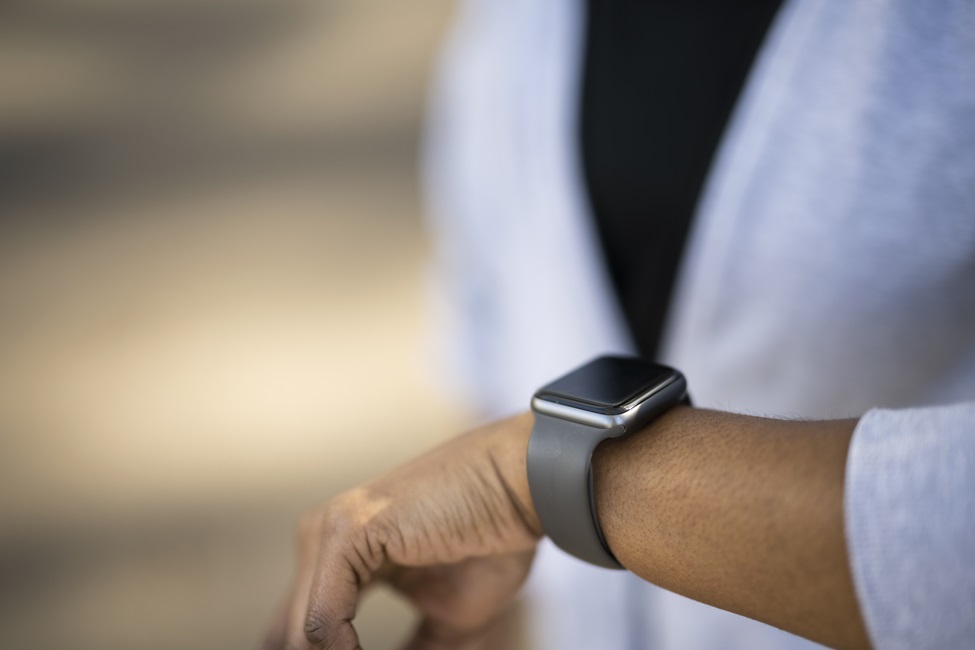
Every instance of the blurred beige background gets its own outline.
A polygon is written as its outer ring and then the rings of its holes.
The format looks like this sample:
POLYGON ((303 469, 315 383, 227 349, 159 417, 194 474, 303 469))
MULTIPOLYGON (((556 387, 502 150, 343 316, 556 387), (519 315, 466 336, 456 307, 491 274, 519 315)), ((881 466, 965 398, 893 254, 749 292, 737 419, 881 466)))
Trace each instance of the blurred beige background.
MULTIPOLYGON (((254 647, 290 578, 293 522, 303 509, 418 452, 467 424, 467 417, 446 405, 428 349, 423 286, 428 245, 423 234, 416 180, 417 142, 430 67, 452 7, 449 0, 12 0, 0 9, 0 648, 158 649, 254 647)), ((368 597, 359 623, 366 648, 392 648, 412 623, 408 609, 387 593, 368 597)))

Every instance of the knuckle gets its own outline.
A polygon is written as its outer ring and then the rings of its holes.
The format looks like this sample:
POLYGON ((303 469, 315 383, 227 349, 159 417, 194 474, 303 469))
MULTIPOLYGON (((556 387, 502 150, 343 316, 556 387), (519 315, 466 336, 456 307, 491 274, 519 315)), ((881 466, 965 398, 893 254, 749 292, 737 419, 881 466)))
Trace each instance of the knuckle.
POLYGON ((307 614, 303 627, 303 631, 308 642, 315 646, 328 646, 331 637, 330 630, 331 629, 325 616, 317 612, 312 611, 307 614))
POLYGON ((306 621, 304 628, 305 635, 307 642, 315 648, 326 650, 362 650, 355 630, 349 620, 338 621, 333 624, 327 624, 318 618, 309 617, 306 621))
POLYGON ((352 533, 359 525, 356 507, 343 495, 330 502, 324 512, 322 528, 331 536, 346 536, 352 533))
POLYGON ((303 630, 307 642, 315 648, 320 648, 325 650, 342 649, 361 649, 356 632, 349 619, 331 620, 319 613, 310 613, 306 619, 303 630))

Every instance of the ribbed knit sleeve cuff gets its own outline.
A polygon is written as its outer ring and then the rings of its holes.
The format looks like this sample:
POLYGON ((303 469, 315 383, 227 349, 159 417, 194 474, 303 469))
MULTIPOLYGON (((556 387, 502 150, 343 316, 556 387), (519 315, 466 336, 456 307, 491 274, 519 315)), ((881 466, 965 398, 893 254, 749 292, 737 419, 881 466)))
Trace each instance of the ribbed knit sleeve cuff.
POLYGON ((975 648, 975 402, 949 406, 903 410, 871 410, 860 420, 853 437, 847 463, 845 493, 845 526, 851 566, 859 603, 874 647, 882 650, 936 648, 975 648))

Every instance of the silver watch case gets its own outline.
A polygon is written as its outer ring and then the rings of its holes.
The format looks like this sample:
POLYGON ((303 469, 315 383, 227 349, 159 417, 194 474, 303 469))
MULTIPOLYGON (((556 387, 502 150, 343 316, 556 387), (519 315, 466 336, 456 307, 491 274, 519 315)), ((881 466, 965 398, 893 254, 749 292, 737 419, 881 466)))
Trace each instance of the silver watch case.
POLYGON ((534 412, 600 429, 608 430, 603 437, 617 437, 644 427, 665 411, 685 399, 687 387, 685 377, 676 371, 671 377, 638 396, 621 407, 623 412, 619 414, 603 414, 533 396, 530 406, 534 412))

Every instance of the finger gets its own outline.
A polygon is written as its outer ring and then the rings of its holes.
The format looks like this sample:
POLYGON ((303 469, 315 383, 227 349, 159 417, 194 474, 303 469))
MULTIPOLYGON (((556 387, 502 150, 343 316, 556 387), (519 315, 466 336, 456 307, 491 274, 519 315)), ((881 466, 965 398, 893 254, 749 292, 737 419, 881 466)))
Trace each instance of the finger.
POLYGON ((442 622, 427 618, 420 623, 414 635, 403 650, 475 650, 482 647, 484 639, 487 634, 487 626, 481 629, 475 630, 458 628, 442 622))
POLYGON ((406 595, 431 622, 442 621, 458 632, 467 631, 475 632, 482 629, 506 609, 528 574, 533 556, 531 552, 467 560, 458 564, 403 570, 395 576, 394 587, 406 595))
POLYGON ((293 587, 278 607, 272 620, 273 621, 266 635, 262 646, 262 650, 284 650, 287 626, 289 614, 293 597, 293 587))
POLYGON ((307 610, 303 627, 306 639, 315 648, 334 648, 338 650, 349 650, 360 649, 358 637, 352 623, 355 613, 359 591, 368 580, 372 570, 368 563, 361 560, 361 555, 340 535, 333 535, 323 543, 309 594, 307 610))
POLYGON ((318 547, 321 543, 321 535, 322 523, 319 517, 312 515, 305 515, 299 523, 297 539, 297 565, 295 585, 285 623, 285 647, 289 650, 306 650, 309 646, 304 633, 304 623, 309 594, 313 580, 318 547))

